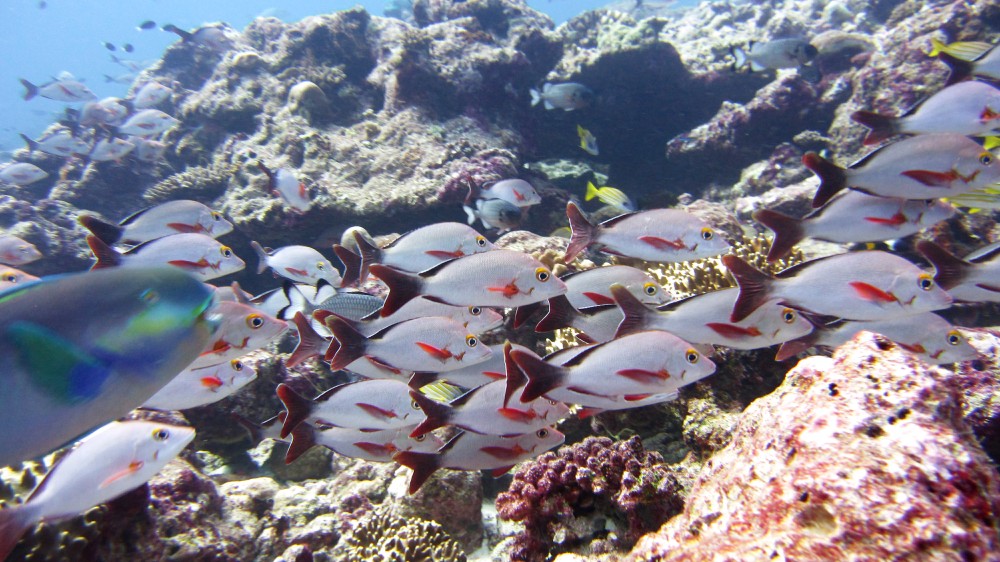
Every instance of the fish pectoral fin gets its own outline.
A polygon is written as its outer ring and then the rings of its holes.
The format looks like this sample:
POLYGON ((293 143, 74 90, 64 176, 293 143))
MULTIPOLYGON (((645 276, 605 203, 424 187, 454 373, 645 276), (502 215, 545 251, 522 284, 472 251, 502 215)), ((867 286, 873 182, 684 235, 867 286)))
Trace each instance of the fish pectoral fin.
POLYGON ((372 404, 364 403, 358 403, 354 404, 373 417, 384 419, 393 419, 398 417, 394 411, 378 407, 372 404))
POLYGON ((448 359, 454 357, 452 353, 446 349, 442 349, 427 343, 417 341, 416 345, 429 355, 441 361, 445 361, 448 359))
POLYGON ((480 448, 480 451, 500 460, 510 460, 517 459, 526 452, 523 448, 516 444, 514 447, 489 446, 480 448))
POLYGON ((27 371, 32 373, 31 382, 39 387, 51 396, 68 403, 86 402, 99 394, 105 381, 110 374, 110 369, 102 362, 80 347, 47 328, 33 323, 15 320, 8 326, 6 333, 13 342, 18 363, 27 371))
POLYGON ((857 281, 849 283, 859 297, 866 301, 887 303, 892 302, 896 302, 899 300, 893 294, 867 283, 857 281))
POLYGON ((463 252, 459 250, 451 251, 452 252, 441 250, 428 250, 424 252, 427 255, 440 259, 453 259, 465 256, 463 252))
POLYGON ((375 366, 381 369, 389 371, 395 374, 401 374, 402 370, 376 357, 372 356, 365 356, 365 360, 366 359, 375 366))
POLYGON ((498 414, 509 420, 522 423, 526 423, 538 418, 534 411, 529 410, 527 411, 509 407, 503 407, 496 410, 498 414))
POLYGON ((679 239, 670 241, 660 237, 645 235, 647 236, 640 236, 639 240, 654 247, 655 248, 661 250, 681 250, 686 248, 685 244, 679 239))
POLYGON ((498 292, 503 294, 507 298, 511 298, 515 295, 519 293, 520 291, 515 282, 513 281, 502 287, 487 287, 488 292, 498 292))
POLYGON ((356 442, 352 445, 374 456, 382 456, 391 455, 397 450, 396 447, 391 444, 386 444, 367 442, 356 442))
POLYGON ((671 378, 670 372, 662 369, 655 372, 642 369, 624 369, 615 372, 615 374, 640 382, 657 381, 667 380, 671 378))
POLYGON ((199 271, 211 265, 206 259, 202 258, 199 262, 195 262, 188 260, 173 260, 166 262, 171 265, 187 270, 199 271))
POLYGON ((644 400, 648 398, 654 394, 650 393, 644 393, 642 394, 628 394, 623 396, 624 400, 631 402, 644 400))
POLYGON ((104 489, 117 481, 130 476, 140 470, 144 465, 143 461, 133 460, 127 467, 113 474, 99 484, 99 489, 104 489))
POLYGON ((200 225, 193 226, 188 224, 182 223, 172 222, 174 223, 168 223, 166 226, 180 233, 198 233, 204 230, 200 225))
POLYGON ((498 478, 503 475, 510 471, 515 465, 509 465, 507 466, 499 467, 491 470, 490 475, 495 478, 498 478))
POLYGON ((301 269, 289 267, 284 267, 285 271, 293 275, 304 277, 308 277, 308 271, 301 269))
POLYGON ((907 222, 906 216, 899 212, 889 218, 879 217, 864 217, 864 220, 876 224, 890 226, 899 226, 907 222))
POLYGON ((922 354, 926 353, 926 350, 922 344, 918 343, 912 344, 908 344, 903 342, 895 341, 895 343, 905 350, 917 354, 922 354))
POLYGON ((223 381, 219 377, 215 376, 207 376, 200 379, 200 383, 205 387, 212 391, 215 391, 223 385, 223 381))
POLYGON ((935 187, 948 188, 954 180, 959 179, 954 170, 947 172, 940 172, 928 170, 908 170, 900 174, 929 187, 935 187))
POLYGON ((615 304, 615 300, 612 298, 600 293, 592 292, 583 292, 583 295, 596 305, 611 305, 615 304))
POLYGON ((757 337, 762 335, 759 329, 754 326, 748 327, 744 327, 728 323, 718 323, 713 322, 706 323, 706 327, 712 330, 721 336, 732 339, 738 339, 750 337, 757 337))

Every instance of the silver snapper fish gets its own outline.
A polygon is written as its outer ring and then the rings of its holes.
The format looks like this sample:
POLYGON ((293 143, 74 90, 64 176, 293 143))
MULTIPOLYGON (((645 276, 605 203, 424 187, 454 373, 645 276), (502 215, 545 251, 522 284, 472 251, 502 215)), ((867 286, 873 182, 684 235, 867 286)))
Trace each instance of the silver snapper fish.
POLYGON ((891 240, 908 236, 951 217, 955 212, 954 206, 936 199, 924 200, 913 200, 873 196, 857 191, 849 191, 838 194, 822 207, 800 219, 788 216, 769 209, 762 209, 753 213, 753 219, 773 231, 774 236, 767 258, 769 262, 777 261, 789 253, 794 246, 806 238, 842 243, 853 243, 891 240))
POLYGON ((260 261, 257 270, 258 274, 262 273, 269 267, 273 270, 274 274, 292 281, 315 286, 320 280, 325 281, 333 287, 341 286, 342 280, 340 274, 334 266, 319 252, 313 248, 307 246, 297 245, 287 246, 276 249, 265 248, 255 241, 250 242, 260 261))
POLYGON ((398 452, 411 451, 429 453, 434 453, 444 445, 443 441, 432 432, 415 437, 408 436, 413 426, 382 430, 364 430, 351 428, 333 427, 318 428, 308 423, 301 423, 290 433, 291 441, 285 459, 285 463, 291 463, 315 445, 323 446, 342 456, 362 459, 373 462, 392 462, 392 456, 398 452))
POLYGON ((817 326, 809 336, 783 343, 779 350, 775 360, 783 361, 813 346, 838 347, 851 340, 860 330, 881 334, 928 363, 937 365, 954 363, 975 359, 979 355, 957 329, 943 318, 931 312, 911 316, 886 320, 865 322, 845 321, 826 326, 817 326))
POLYGON ((245 263, 228 248, 209 236, 198 233, 179 233, 136 245, 124 253, 117 252, 94 235, 86 237, 88 244, 97 259, 93 269, 119 266, 124 267, 145 267, 159 265, 170 265, 184 270, 201 280, 206 281, 243 270, 245 263))
MULTIPOLYGON (((364 319, 377 315, 383 303, 382 298, 359 291, 337 290, 324 281, 320 281, 315 288, 304 284, 296 284, 286 281, 280 290, 284 295, 287 304, 277 312, 276 316, 285 319, 290 319, 300 312, 310 319, 311 326, 328 338, 329 332, 322 320, 329 314, 334 314, 350 322, 359 322, 364 319)), ((272 297, 275 306, 282 301, 278 297, 272 297)), ((374 332, 365 334, 372 335, 374 332)))
POLYGON ((160 28, 164 31, 176 34, 181 38, 183 42, 190 43, 203 47, 211 51, 219 53, 228 49, 232 46, 232 42, 227 36, 224 28, 214 25, 201 27, 189 32, 181 29, 172 24, 167 24, 160 28))
POLYGON ((322 425, 361 429, 395 429, 412 426, 423 420, 424 415, 409 396, 410 387, 404 382, 393 380, 366 380, 337 386, 325 391, 313 400, 308 400, 284 384, 279 384, 276 391, 287 411, 281 434, 282 438, 287 437, 298 424, 307 421, 322 425))
POLYGON ((123 219, 116 225, 104 222, 91 215, 80 215, 77 221, 106 244, 111 245, 119 243, 138 244, 180 233, 198 233, 217 238, 232 231, 234 226, 219 213, 199 202, 191 200, 174 200, 138 211, 123 219))
POLYGON ((408 302, 394 313, 387 317, 381 317, 378 309, 359 320, 351 322, 352 327, 366 336, 370 336, 390 326, 408 320, 424 317, 438 316, 450 318, 458 322, 471 332, 476 334, 483 333, 501 326, 503 322, 503 316, 493 309, 477 306, 456 306, 438 302, 422 297, 418 297, 408 302))
POLYGON ((311 209, 312 203, 309 191, 304 183, 299 180, 294 171, 284 168, 272 171, 263 162, 257 161, 257 167, 268 179, 268 187, 271 192, 279 197, 288 205, 301 214, 311 209))
POLYGON ((461 432, 454 437, 435 454, 423 453, 414 451, 400 452, 393 456, 394 461, 413 470, 408 487, 408 494, 414 494, 433 473, 442 468, 458 470, 490 470, 494 476, 500 476, 508 471, 519 462, 532 458, 563 443, 566 437, 553 427, 546 427, 529 434, 508 437, 476 434, 469 432, 461 432))
POLYGON ((154 163, 160 162, 163 158, 168 147, 166 143, 156 140, 133 137, 135 146, 135 157, 141 162, 154 163))
POLYGON ((594 98, 594 93, 587 87, 578 83, 569 82, 559 84, 545 83, 540 91, 530 88, 531 106, 535 106, 542 102, 546 110, 559 109, 570 111, 590 106, 594 98))
POLYGON ((566 296, 574 307, 578 309, 598 305, 607 305, 615 303, 610 287, 615 284, 622 285, 644 304, 656 306, 668 302, 671 294, 662 288, 659 284, 648 272, 634 267, 621 265, 610 265, 568 274, 561 277, 568 289, 566 296))
POLYGON ((201 352, 186 368, 196 369, 228 362, 267 345, 276 339, 288 329, 287 322, 265 315, 253 307, 239 302, 224 301, 217 304, 212 311, 218 316, 220 325, 213 337, 206 343, 201 352))
POLYGON ((389 287, 389 293, 382 308, 381 316, 389 316, 409 301, 419 296, 458 306, 482 306, 515 307, 542 301, 566 292, 566 284, 553 276, 550 270, 531 256, 517 251, 499 249, 479 254, 475 254, 449 261, 419 274, 411 274, 378 264, 372 266, 371 272, 389 287))
POLYGON ((36 141, 22 134, 20 136, 24 140, 29 151, 29 153, 37 150, 48 154, 63 157, 70 157, 76 155, 87 155, 90 151, 90 147, 86 142, 76 138, 68 131, 63 130, 36 141))
MULTIPOLYGON (((340 343, 322 335, 312 325, 318 321, 314 318, 310 321, 300 312, 296 312, 293 318, 293 322, 298 334, 298 343, 289 358, 285 361, 285 365, 290 368, 294 367, 306 360, 318 356, 328 360, 332 359, 339 349, 340 343)), ((398 368, 378 358, 367 355, 349 362, 343 369, 369 379, 387 379, 401 381, 410 380, 414 372, 398 368)), ((324 323, 320 331, 330 333, 324 323)), ((321 316, 325 320, 336 317, 321 316)))
POLYGON ((1000 245, 993 244, 971 254, 964 259, 960 259, 932 242, 922 240, 917 247, 920 252, 935 268, 935 281, 957 301, 970 302, 1000 302, 1000 245))
POLYGON ((155 136, 171 128, 180 123, 178 120, 162 111, 155 109, 145 109, 131 116, 118 128, 118 132, 122 134, 142 137, 155 136))
POLYGON ((813 201, 813 207, 823 206, 836 193, 848 187, 874 195, 912 199, 930 199, 958 195, 996 183, 1000 180, 1000 164, 994 155, 964 135, 949 133, 938 133, 910 137, 875 150, 845 169, 836 165, 813 152, 805 153, 802 163, 820 178, 820 185, 813 201))
POLYGON ((850 116, 853 120, 871 129, 863 141, 866 146, 876 144, 898 134, 912 135, 934 133, 956 133, 964 135, 984 137, 1000 133, 1000 90, 986 83, 974 80, 951 85, 934 94, 898 117, 891 117, 868 111, 857 111, 850 116))
POLYGON ((777 69, 796 68, 811 62, 817 55, 819 51, 804 38, 784 38, 761 43, 751 41, 746 48, 733 47, 729 50, 736 60, 732 70, 739 70, 745 67, 749 67, 751 71, 758 72, 768 69, 777 69))
POLYGON ((0 559, 5 559, 14 548, 22 535, 36 523, 42 521, 54 522, 78 515, 93 507, 107 502, 147 482, 189 444, 195 436, 194 428, 133 420, 122 422, 112 422, 102 427, 78 443, 46 476, 24 504, 10 506, 0 511, 0 559))
POLYGON ((22 98, 25 100, 30 100, 37 96, 57 101, 68 102, 81 102, 96 99, 97 97, 89 88, 82 83, 74 79, 68 78, 53 81, 43 85, 38 86, 24 79, 20 79, 21 84, 25 87, 26 91, 22 98))
POLYGON ((32 281, 36 281, 40 278, 11 267, 0 268, 0 290, 6 289, 18 284, 23 284, 32 281))
POLYGON ((472 225, 478 218, 486 229, 497 229, 499 234, 519 228, 521 221, 521 208, 502 199, 478 199, 476 203, 476 209, 471 208, 467 205, 463 206, 468 218, 468 224, 472 225))
POLYGON ((766 302, 778 298, 787 306, 817 314, 853 320, 880 320, 911 315, 950 307, 952 298, 934 282, 933 277, 902 257, 882 251, 862 251, 831 256, 806 262, 787 269, 772 277, 755 269, 740 258, 730 255, 721 258, 739 285, 739 293, 730 318, 733 323, 741 321, 766 302))
POLYGON ((486 361, 464 367, 460 369, 439 373, 415 373, 409 380, 409 384, 414 388, 420 388, 438 380, 444 380, 454 385, 469 389, 476 388, 504 378, 505 374, 505 366, 503 353, 504 344, 490 345, 491 355, 486 361))
POLYGON ((610 305, 601 305, 576 309, 563 294, 548 300, 548 312, 536 325, 535 332, 547 332, 568 327, 582 332, 576 337, 586 343, 602 343, 614 339, 618 326, 624 317, 618 306, 610 305))
POLYGON ((495 246, 477 231, 470 226, 455 222, 443 222, 422 227, 406 233, 384 247, 376 247, 361 233, 355 232, 353 236, 360 255, 355 254, 343 246, 337 245, 333 249, 345 266, 344 286, 366 282, 371 265, 382 264, 403 271, 417 273, 432 268, 445 261, 470 255, 494 250, 495 246))
POLYGON ((631 293, 622 287, 613 287, 612 291, 623 312, 623 320, 617 328, 616 337, 644 330, 661 330, 669 332, 693 344, 721 345, 735 349, 748 350, 766 347, 804 336, 812 330, 812 324, 793 309, 782 305, 780 300, 774 299, 767 301, 739 322, 730 322, 730 315, 740 290, 734 288, 715 291, 694 296, 650 309, 635 299, 631 293))
POLYGON ((134 143, 118 138, 107 138, 96 142, 93 148, 88 155, 89 160, 97 162, 119 161, 135 149, 134 143))
POLYGON ((5 390, 0 397, 7 430, 0 434, 0 464, 9 465, 45 454, 95 427, 122 416, 143 403, 192 361, 215 329, 215 321, 207 318, 213 291, 177 269, 161 268, 112 269, 51 277, 6 290, 0 296, 0 366, 5 374, 5 390))
POLYGON ((9 165, 0 170, 0 180, 19 186, 29 185, 48 177, 48 173, 33 164, 22 162, 18 162, 9 165))
POLYGON ((10 235, 0 235, 0 263, 12 266, 19 266, 34 262, 42 257, 41 252, 32 244, 18 237, 10 235))
POLYGON ((136 93, 132 101, 133 107, 137 109, 145 109, 154 107, 160 103, 174 92, 171 88, 157 82, 149 82, 141 87, 136 93))
POLYGON ((621 215, 595 225, 590 222, 575 203, 569 202, 567 206, 567 214, 572 230, 572 235, 564 260, 569 262, 591 245, 597 245, 603 253, 665 263, 677 262, 718 255, 727 251, 731 246, 700 218, 679 209, 658 209, 621 215))
POLYGON ((256 379, 257 375, 256 371, 238 359, 216 365, 197 369, 185 369, 143 404, 144 408, 163 410, 184 410, 214 403, 234 394, 256 379))
POLYGON ((474 200, 481 199, 488 200, 499 199, 521 208, 535 205, 541 202, 541 197, 530 183, 521 179, 512 178, 488 182, 478 185, 473 182, 469 182, 469 192, 466 197, 465 204, 470 205, 474 200))

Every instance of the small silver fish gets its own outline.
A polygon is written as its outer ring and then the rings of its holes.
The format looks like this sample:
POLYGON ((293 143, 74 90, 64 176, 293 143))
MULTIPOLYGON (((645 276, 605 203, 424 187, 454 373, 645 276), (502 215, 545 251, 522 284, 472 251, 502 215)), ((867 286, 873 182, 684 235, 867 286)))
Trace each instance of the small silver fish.
POLYGON ((270 191, 281 198, 284 202, 298 212, 303 213, 311 208, 312 202, 309 192, 304 183, 300 181, 292 170, 284 168, 272 171, 261 162, 257 162, 257 166, 268 178, 270 191))
POLYGON ((470 205, 475 199, 501 199, 519 207, 527 207, 535 205, 541 202, 541 197, 537 192, 532 184, 524 180, 512 178, 492 182, 488 182, 478 185, 472 182, 469 183, 469 192, 466 197, 465 204, 470 205))
POLYGON ((97 237, 92 235, 87 237, 88 244, 97 259, 93 269, 118 266, 127 267, 145 267, 159 265, 169 265, 185 270, 200 280, 205 281, 240 271, 245 267, 245 262, 233 253, 232 249, 223 245, 209 236, 197 233, 182 233, 159 238, 136 246, 123 253, 117 252, 97 237))
POLYGON ((486 229, 498 229, 498 235, 519 227, 521 220, 521 208, 502 199, 478 199, 475 210, 466 205, 463 208, 468 218, 468 224, 472 225, 476 219, 480 220, 486 229))
POLYGON ((0 235, 0 263, 13 266, 21 266, 36 261, 42 257, 41 252, 32 244, 18 237, 10 235, 0 235))
POLYGON ((119 133, 127 135, 131 135, 143 137, 155 136, 173 127, 180 121, 158 109, 145 109, 129 117, 127 121, 118 128, 119 133))
POLYGON ((226 301, 217 303, 211 311, 218 318, 219 326, 216 332, 203 348, 197 358, 188 365, 187 369, 199 369, 221 364, 227 364, 231 361, 267 345, 274 341, 288 329, 288 322, 265 315, 252 306, 237 302, 226 301))
POLYGON ((313 248, 307 246, 297 245, 287 246, 276 249, 265 248, 255 241, 251 241, 251 246, 257 254, 259 261, 257 273, 263 273, 269 266, 276 275, 300 283, 315 285, 320 281, 326 281, 331 287, 337 287, 341 285, 343 279, 337 269, 321 254, 313 248))
POLYGON ((81 215, 77 221, 108 245, 119 243, 139 244, 178 233, 198 233, 217 238, 232 231, 234 226, 219 213, 199 202, 191 200, 174 200, 141 210, 123 219, 116 225, 104 222, 91 215, 81 215))
POLYGON ((9 165, 0 170, 0 180, 19 186, 29 185, 48 177, 48 173, 32 164, 24 162, 18 162, 9 165))
POLYGON ((423 420, 424 414, 409 396, 410 388, 406 383, 395 380, 366 380, 337 386, 325 391, 313 400, 306 399, 284 384, 279 384, 276 391, 287 411, 280 436, 287 437, 298 424, 306 421, 322 425, 361 429, 395 429, 412 426, 423 420))
POLYGON ((426 453, 434 453, 444 445, 443 441, 432 432, 415 437, 408 436, 413 426, 382 430, 365 430, 352 428, 332 427, 318 428, 308 423, 301 423, 290 433, 291 441, 285 459, 285 463, 291 463, 315 445, 323 446, 342 456, 362 459, 373 462, 392 462, 392 456, 398 452, 411 451, 426 453))
POLYGON ((134 143, 121 139, 112 137, 98 141, 88 155, 89 159, 96 162, 119 161, 131 152, 135 147, 134 143))
POLYGON ((154 107, 164 100, 174 92, 171 88, 157 82, 149 82, 141 87, 136 93, 132 101, 132 105, 137 109, 145 109, 154 107))
POLYGON ((932 242, 922 240, 917 247, 921 253, 935 268, 935 281, 957 301, 970 302, 1000 302, 1000 245, 994 244, 972 254, 964 259, 960 259, 932 242))
POLYGON ((214 403, 234 394, 257 378, 256 371, 236 358, 232 360, 212 366, 194 369, 190 368, 184 370, 143 404, 144 408, 163 410, 184 410, 214 403))
POLYGON ((541 91, 530 89, 531 105, 535 106, 542 102, 546 110, 559 109, 570 111, 586 107, 594 100, 594 94, 590 89, 579 83, 568 82, 559 84, 545 83, 541 91))
POLYGON ((63 157, 70 157, 76 155, 87 155, 90 151, 90 147, 86 142, 76 138, 68 131, 64 130, 51 135, 37 141, 31 139, 25 135, 20 135, 28 147, 29 153, 38 150, 47 154, 63 157))
POLYGON ((752 72, 758 72, 768 69, 775 69, 796 68, 806 64, 816 57, 818 50, 806 40, 801 38, 785 38, 762 43, 750 41, 746 49, 738 47, 733 47, 729 50, 736 60, 732 70, 736 71, 748 66, 752 72))
POLYGON ((30 100, 37 96, 39 96, 57 101, 68 102, 81 102, 96 99, 97 97, 87 86, 71 77, 56 80, 41 86, 38 86, 24 79, 20 79, 21 84, 25 87, 26 91, 23 97, 26 100, 30 100))

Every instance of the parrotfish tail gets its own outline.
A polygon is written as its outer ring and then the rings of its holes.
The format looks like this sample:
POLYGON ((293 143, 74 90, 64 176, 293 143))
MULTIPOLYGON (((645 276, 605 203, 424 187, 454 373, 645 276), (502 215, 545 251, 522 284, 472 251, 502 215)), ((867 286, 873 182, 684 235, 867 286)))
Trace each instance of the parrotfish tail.
POLYGON ((354 237, 358 246, 360 257, 359 282, 364 283, 367 279, 369 273, 369 269, 371 265, 378 263, 381 258, 381 249, 371 243, 363 236, 359 233, 355 231, 354 237))
POLYGON ((383 281, 388 286, 389 291, 380 313, 382 317, 390 316, 405 304, 416 297, 420 296, 423 283, 422 279, 417 275, 409 274, 381 264, 376 264, 371 266, 370 270, 373 275, 383 281))
POLYGON ((308 419, 313 407, 313 403, 284 384, 279 384, 276 389, 276 393, 278 397, 284 405, 287 413, 285 417, 280 435, 283 438, 287 437, 296 426, 308 419))
POLYGON ((426 419, 416 426, 410 434, 411 439, 427 433, 433 430, 447 425, 453 416, 454 412, 453 408, 448 405, 436 401, 417 391, 411 390, 410 395, 413 400, 425 415, 426 419))
POLYGON ((644 305, 625 287, 616 283, 610 289, 614 298, 615 302, 623 312, 624 316, 617 329, 615 336, 616 338, 644 330, 649 312, 649 309, 644 305))
POLYGON ((723 263, 736 280, 739 287, 739 293, 730 318, 730 322, 738 322, 744 319, 768 300, 769 287, 772 280, 768 275, 754 268, 742 259, 730 254, 722 257, 723 263))
POLYGON ((99 269, 118 266, 121 264, 121 255, 96 236, 90 234, 86 239, 87 243, 97 260, 91 269, 99 269))
POLYGON ((257 241, 251 241, 250 245, 257 255, 259 260, 257 272, 259 274, 263 273, 268 267, 267 261, 269 257, 267 251, 257 241))
POLYGON ((548 300, 548 312, 537 324, 535 328, 535 332, 547 332, 563 328, 569 327, 574 319, 579 313, 572 305, 565 295, 559 295, 548 300))
POLYGON ((516 308, 513 318, 513 328, 517 329, 526 323, 535 312, 541 308, 541 302, 537 303, 533 303, 521 306, 516 308))
POLYGON ((786 256, 796 244, 800 242, 805 236, 801 220, 769 209, 762 209, 753 213, 753 219, 774 232, 774 237, 767 255, 767 262, 774 262, 786 256))
POLYGON ((315 437, 315 428, 311 425, 307 423, 299 423, 291 432, 291 441, 285 457, 285 463, 289 464, 305 453, 316 444, 315 437))
POLYGON ((528 379, 520 398, 521 403, 530 402, 563 385, 566 377, 565 369, 558 366, 549 364, 536 356, 519 350, 511 350, 510 357, 528 379))
POLYGON ((808 348, 815 345, 819 338, 819 332, 815 328, 813 332, 802 337, 782 343, 776 353, 775 360, 781 362, 794 357, 801 353, 805 352, 808 348))
POLYGON ((917 246, 918 251, 935 267, 935 282, 946 291, 960 284, 967 275, 971 264, 957 257, 935 243, 928 241, 920 241, 917 246))
POLYGON ((80 215, 78 218, 78 223, 91 232, 96 237, 109 246, 119 242, 123 234, 123 229, 119 226, 102 221, 91 215, 80 215))
POLYGON ((191 33, 181 29, 172 24, 167 24, 160 28, 164 31, 176 34, 184 41, 190 41, 193 36, 191 33))
POLYGON ((407 493, 411 495, 417 492, 420 488, 440 466, 440 455, 431 453, 423 453, 412 451, 403 451, 397 453, 393 456, 393 460, 399 464, 411 468, 412 472, 407 493))
POLYGON ((327 340, 317 333, 302 312, 296 312, 293 318, 293 322, 298 332, 299 341, 294 350, 285 363, 287 367, 292 368, 313 357, 323 355, 323 350, 328 344, 327 340))
POLYGON ((969 61, 963 60, 941 51, 938 58, 948 66, 951 71, 945 85, 950 85, 967 79, 972 75, 974 68, 974 63, 969 61))
POLYGON ((571 229, 571 238, 563 261, 570 262, 585 249, 592 244, 597 233, 599 226, 593 224, 584 216, 582 212, 576 204, 571 202, 567 204, 567 215, 571 229))
POLYGON ((30 510, 17 506, 10 506, 0 511, 0 560, 6 560, 15 547, 22 536, 33 524, 30 515, 30 510))
POLYGON ((27 101, 37 96, 38 92, 38 87, 35 85, 24 79, 19 79, 21 83, 26 89, 23 99, 27 101))
POLYGON ((820 184, 811 206, 817 208, 823 205, 838 192, 847 187, 847 176, 845 170, 814 152, 810 151, 804 155, 802 161, 804 165, 820 178, 820 184))
POLYGON ((506 378, 506 385, 504 399, 502 407, 506 408, 515 393, 527 384, 528 380, 521 369, 517 365, 511 356, 512 346, 508 340, 504 346, 504 358, 506 378))
POLYGON ((899 133, 897 126, 897 119, 869 111, 856 111, 851 115, 851 119, 860 124, 871 129, 863 141, 863 145, 872 145, 877 144, 899 133))
POLYGON ((333 334, 333 338, 337 340, 339 347, 330 361, 330 368, 335 371, 342 369, 354 361, 364 356, 369 342, 365 336, 355 330, 348 322, 336 317, 330 317, 325 319, 326 324, 333 334))
POLYGON ((533 107, 542 101, 542 97, 540 92, 535 89, 530 89, 529 91, 531 98, 531 106, 533 107))
POLYGON ((25 141, 27 149, 29 150, 29 156, 33 152, 38 149, 38 143, 29 137, 20 132, 20 137, 25 141))
POLYGON ((361 257, 356 254, 347 248, 336 243, 333 247, 334 252, 345 266, 342 280, 341 287, 347 287, 356 286, 360 284, 361 257))

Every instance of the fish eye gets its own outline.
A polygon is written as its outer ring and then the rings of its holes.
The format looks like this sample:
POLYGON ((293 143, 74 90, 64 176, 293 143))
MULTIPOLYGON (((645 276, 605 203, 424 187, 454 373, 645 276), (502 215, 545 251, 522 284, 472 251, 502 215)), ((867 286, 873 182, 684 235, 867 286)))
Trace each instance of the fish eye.
POLYGON ((979 161, 982 165, 986 166, 990 165, 993 161, 993 154, 987 151, 982 153, 981 153, 979 157, 979 161))
POLYGON ((422 434, 418 436, 413 438, 413 440, 419 442, 423 442, 426 438, 427 434, 422 434))
POLYGON ((22 253, 29 253, 30 251, 28 246, 26 245, 20 245, 22 246, 18 246, 18 251, 22 253))
POLYGON ((936 200, 932 199, 928 199, 923 201, 927 207, 932 207, 934 204, 936 200))
POLYGON ((258 314, 251 314, 247 316, 246 321, 247 325, 252 329, 258 329, 263 326, 264 320, 262 316, 258 314))
POLYGON ((421 409, 420 405, 414 400, 415 401, 411 401, 411 407, 415 410, 420 411, 421 409))
POLYGON ((700 358, 700 354, 696 350, 692 349, 688 349, 685 353, 685 360, 690 364, 696 364, 700 358))
POLYGON ((229 258, 233 256, 233 253, 231 248, 227 246, 221 246, 220 248, 220 252, 225 258, 229 258))
POLYGON ((481 247, 485 247, 485 246, 487 242, 486 238, 481 235, 476 237, 476 244, 481 247))
POLYGON ((643 290, 645 294, 651 296, 655 295, 658 291, 659 287, 654 283, 649 282, 649 283, 644 284, 643 290))
POLYGON ((701 229, 701 236, 705 241, 710 240, 714 237, 714 233, 711 228, 705 227, 701 229))
POLYGON ((934 286, 934 281, 930 274, 924 273, 919 276, 918 281, 918 285, 922 290, 926 291, 930 291, 934 286))
POLYGON ((317 262, 316 266, 318 270, 322 271, 325 270, 325 266, 326 267, 324 262, 317 262))
POLYGON ((145 289, 139 296, 141 301, 147 304, 152 304, 156 303, 159 299, 159 294, 155 290, 149 289, 145 289))
POLYGON ((472 348, 477 346, 478 344, 478 339, 476 336, 469 334, 471 335, 467 335, 466 339, 466 343, 468 347, 472 348))
POLYGON ((244 367, 243 363, 239 360, 232 360, 231 362, 231 366, 234 370, 238 372, 243 370, 245 368, 244 367))
POLYGON ((551 406, 555 406, 559 403, 557 401, 553 400, 548 400, 549 405, 551 406))
POLYGON ((538 267, 535 272, 536 279, 541 282, 547 282, 551 276, 550 272, 544 267, 538 267))
POLYGON ((2 280, 8 282, 13 283, 17 282, 17 275, 14 273, 10 272, 6 272, 2 274, 2 280))
POLYGON ((477 306, 470 306, 468 309, 469 313, 474 316, 478 316, 480 315, 482 311, 481 307, 477 306))
POLYGON ((797 316, 796 312, 792 309, 788 308, 784 308, 782 313, 782 317, 784 322, 790 324, 794 322, 797 316))
POLYGON ((163 442, 167 440, 170 436, 169 430, 159 428, 154 430, 152 434, 153 439, 157 441, 163 442))
POLYGON ((219 221, 223 219, 222 215, 218 212, 212 210, 211 215, 212 219, 219 221))
POLYGON ((536 436, 543 439, 547 437, 548 435, 548 430, 546 429, 541 429, 536 432, 536 436))
POLYGON ((948 332, 947 339, 948 344, 952 346, 956 346, 963 342, 963 338, 959 332, 955 330, 948 332))

